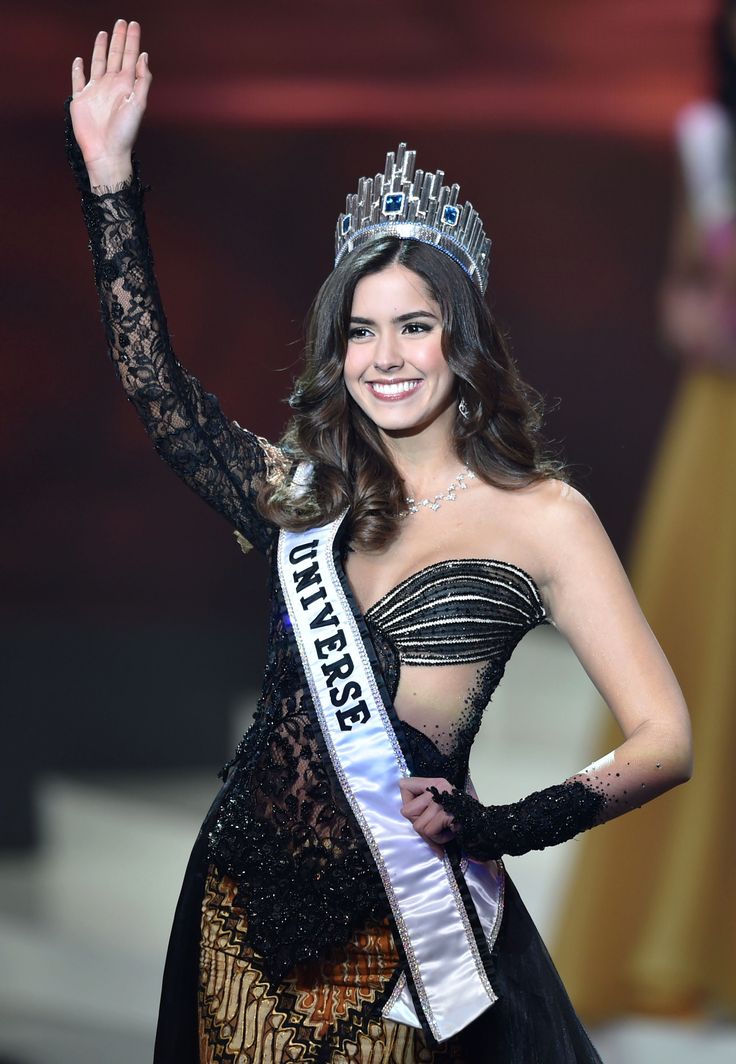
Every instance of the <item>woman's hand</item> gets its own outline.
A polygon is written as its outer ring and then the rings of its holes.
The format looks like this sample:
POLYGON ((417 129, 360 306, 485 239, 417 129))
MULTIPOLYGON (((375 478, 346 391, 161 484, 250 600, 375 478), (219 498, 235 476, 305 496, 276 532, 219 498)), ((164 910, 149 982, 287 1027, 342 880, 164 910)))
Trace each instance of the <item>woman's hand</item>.
POLYGON ((108 44, 108 34, 104 31, 98 32, 93 49, 89 80, 85 84, 84 65, 82 58, 75 58, 72 68, 72 93, 71 114, 75 137, 82 152, 92 185, 112 185, 124 180, 131 175, 131 152, 145 110, 148 91, 152 78, 148 65, 147 53, 140 54, 140 27, 138 23, 117 20, 108 44))
POLYGON ((452 787, 446 779, 440 778, 406 777, 400 781, 402 800, 401 813, 410 820, 415 831, 423 837, 440 856, 443 852, 442 847, 454 838, 453 819, 434 799, 428 788, 435 787, 439 792, 452 791, 452 787))

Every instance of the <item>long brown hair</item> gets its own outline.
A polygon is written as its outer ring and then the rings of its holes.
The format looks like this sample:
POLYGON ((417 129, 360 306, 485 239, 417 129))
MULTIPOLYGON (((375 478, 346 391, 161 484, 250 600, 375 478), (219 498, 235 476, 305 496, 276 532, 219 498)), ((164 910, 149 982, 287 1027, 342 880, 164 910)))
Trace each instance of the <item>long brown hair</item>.
POLYGON ((407 492, 377 427, 348 394, 343 374, 353 296, 358 280, 396 263, 418 274, 442 312, 442 351, 457 379, 457 401, 464 399, 469 417, 457 415, 453 429, 453 442, 459 459, 485 482, 510 491, 553 476, 566 480, 563 462, 545 452, 540 435, 543 407, 542 396, 522 380, 504 339, 475 282, 446 254, 418 241, 385 236, 347 255, 324 282, 313 304, 307 324, 306 365, 289 400, 293 413, 280 445, 295 458, 309 460, 315 467, 308 492, 295 492, 287 481, 265 483, 258 503, 263 515, 283 527, 298 530, 329 522, 349 506, 347 534, 351 543, 360 550, 375 550, 387 544, 397 534, 407 492))

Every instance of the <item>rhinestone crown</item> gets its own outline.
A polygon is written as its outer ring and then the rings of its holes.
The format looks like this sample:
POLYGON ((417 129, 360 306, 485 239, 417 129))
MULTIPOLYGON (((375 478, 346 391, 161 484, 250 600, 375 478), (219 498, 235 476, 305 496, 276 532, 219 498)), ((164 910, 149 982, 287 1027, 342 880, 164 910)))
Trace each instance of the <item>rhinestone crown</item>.
POLYGON ((443 185, 444 172, 440 170, 433 173, 418 170, 414 173, 416 151, 407 151, 405 143, 400 143, 397 153, 388 152, 384 172, 372 178, 360 178, 357 193, 347 195, 345 212, 339 216, 336 232, 336 266, 344 255, 376 238, 387 235, 414 239, 435 247, 455 260, 476 283, 482 292, 486 290, 491 242, 485 234, 482 221, 470 202, 458 205, 459 184, 443 185))

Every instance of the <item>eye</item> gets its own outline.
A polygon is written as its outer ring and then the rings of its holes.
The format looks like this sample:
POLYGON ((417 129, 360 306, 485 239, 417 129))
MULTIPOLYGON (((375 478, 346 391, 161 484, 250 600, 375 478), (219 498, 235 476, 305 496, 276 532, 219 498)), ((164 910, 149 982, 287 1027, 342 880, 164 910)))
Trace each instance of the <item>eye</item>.
POLYGON ((413 335, 430 332, 433 327, 429 324, 417 321, 415 322, 407 322, 403 331, 410 335, 413 335))
POLYGON ((364 326, 358 326, 350 329, 348 333, 348 341, 363 339, 371 335, 370 331, 364 326))

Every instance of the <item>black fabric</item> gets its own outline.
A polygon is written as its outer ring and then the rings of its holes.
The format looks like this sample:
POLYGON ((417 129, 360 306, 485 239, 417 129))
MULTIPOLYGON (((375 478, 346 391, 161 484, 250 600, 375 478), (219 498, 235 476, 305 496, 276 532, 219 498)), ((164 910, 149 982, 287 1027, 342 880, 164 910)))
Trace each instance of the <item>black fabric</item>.
POLYGON ((445 560, 428 565, 399 583, 366 611, 366 621, 390 643, 404 665, 434 665, 443 667, 449 664, 483 662, 494 665, 492 687, 496 686, 503 673, 510 651, 531 628, 546 621, 542 599, 536 584, 528 574, 518 567, 495 559, 462 558, 445 560))
POLYGON ((163 978, 154 1053, 154 1064, 199 1064, 197 1011, 200 935, 201 905, 207 871, 207 837, 204 829, 197 837, 185 873, 172 925, 163 978))
POLYGON ((494 806, 484 806, 471 795, 457 790, 440 793, 435 786, 430 788, 434 800, 453 816, 456 838, 464 852, 472 858, 483 861, 497 859, 505 855, 522 855, 532 850, 539 850, 571 840, 576 834, 595 826, 606 803, 602 794, 581 782, 573 780, 535 792, 516 803, 494 806))
POLYGON ((600 1064, 600 1058, 578 1018, 548 953, 511 879, 507 876, 504 914, 500 931, 493 951, 494 969, 494 989, 500 999, 458 1037, 466 1064, 600 1064))

